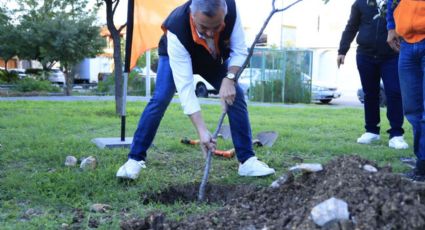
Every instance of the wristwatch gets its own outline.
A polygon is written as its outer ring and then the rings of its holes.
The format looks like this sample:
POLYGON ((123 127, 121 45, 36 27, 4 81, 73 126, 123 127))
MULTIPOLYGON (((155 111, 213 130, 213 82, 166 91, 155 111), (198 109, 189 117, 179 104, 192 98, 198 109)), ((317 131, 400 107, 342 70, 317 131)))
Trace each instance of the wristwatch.
POLYGON ((236 77, 234 73, 227 73, 226 78, 227 78, 234 81, 236 80, 236 77))

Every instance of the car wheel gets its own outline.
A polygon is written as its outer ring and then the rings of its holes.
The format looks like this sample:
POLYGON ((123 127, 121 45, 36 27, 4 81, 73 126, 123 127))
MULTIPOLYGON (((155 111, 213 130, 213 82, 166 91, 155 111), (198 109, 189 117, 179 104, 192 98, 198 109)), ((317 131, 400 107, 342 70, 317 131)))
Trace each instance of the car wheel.
POLYGON ((205 84, 201 83, 198 83, 196 86, 195 93, 197 97, 201 97, 208 98, 208 90, 205 84))
POLYGON ((319 101, 322 103, 325 104, 331 103, 329 102, 333 99, 323 99, 319 101))

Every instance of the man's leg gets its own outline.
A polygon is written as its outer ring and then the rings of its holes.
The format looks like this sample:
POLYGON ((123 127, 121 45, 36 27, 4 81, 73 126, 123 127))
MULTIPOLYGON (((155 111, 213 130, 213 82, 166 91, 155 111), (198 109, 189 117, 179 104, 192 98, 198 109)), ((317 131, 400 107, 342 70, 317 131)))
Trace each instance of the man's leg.
MULTIPOLYGON (((227 115, 229 119, 229 123, 233 142, 238 160, 242 163, 251 157, 255 155, 252 145, 252 136, 250 124, 248 114, 247 105, 244 98, 243 90, 236 84, 236 95, 235 100, 232 106, 228 106, 227 115)), ((223 68, 220 74, 213 74, 209 76, 204 77, 214 88, 219 90, 221 85, 222 80, 227 72, 227 68, 223 68)))
POLYGON ((169 63, 169 58, 165 56, 160 56, 159 59, 157 76, 155 90, 152 97, 142 113, 136 130, 133 139, 128 157, 137 161, 145 160, 147 150, 150 146, 155 136, 161 120, 176 90, 172 75, 171 69, 169 63))
POLYGON ((175 87, 170 66, 168 57, 164 56, 160 56, 159 59, 158 70, 155 90, 151 99, 145 108, 142 114, 137 128, 134 135, 133 140, 127 162, 120 167, 116 175, 117 177, 127 179, 137 179, 142 168, 145 168, 146 151, 150 146, 154 138, 162 118, 175 92, 175 87))
MULTIPOLYGON (((399 60, 399 66, 400 86, 402 95, 403 107, 406 118, 411 124, 413 129, 414 143, 414 154, 421 160, 425 160, 425 134, 424 93, 424 77, 425 59, 424 55, 425 49, 423 49, 421 53, 416 44, 409 44, 405 42, 402 42, 399 60)), ((425 48, 424 42, 421 42, 423 47, 425 48)))
POLYGON ((232 138, 234 144, 238 159, 242 163, 246 161, 246 160, 255 155, 253 150, 252 143, 252 136, 249 118, 248 115, 247 105, 244 98, 243 90, 237 84, 236 89, 236 96, 233 105, 229 106, 227 111, 232 138))
POLYGON ((398 56, 393 58, 385 60, 382 60, 380 67, 381 69, 381 74, 384 85, 385 94, 387 99, 387 117, 391 126, 387 133, 389 133, 389 141, 388 143, 389 147, 397 149, 407 149, 408 145, 405 141, 403 136, 404 132, 403 127, 404 117, 402 105, 402 101, 400 89, 400 83, 398 73, 398 56))
POLYGON ((402 127, 404 119, 401 94, 400 89, 400 83, 398 75, 398 57, 394 57, 394 58, 384 61, 381 66, 381 73, 384 86, 385 93, 387 100, 387 117, 390 123, 391 128, 388 131, 390 138, 397 136, 401 136, 405 133, 402 127))
MULTIPOLYGON (((233 142, 238 160, 240 164, 238 171, 239 176, 266 176, 275 173, 275 170, 271 168, 266 164, 258 160, 253 150, 252 143, 252 136, 247 107, 242 88, 236 85, 236 96, 233 105, 228 106, 227 113, 233 142)), ((219 74, 207 76, 204 78, 211 83, 216 89, 220 89, 221 83, 224 77, 227 72, 227 68, 223 68, 219 74)))
POLYGON ((365 125, 366 132, 375 134, 379 134, 380 130, 379 124, 380 122, 380 111, 379 102, 380 84, 380 80, 379 69, 375 61, 370 57, 363 55, 357 54, 357 65, 364 94, 364 103, 365 125))
POLYGON ((399 63, 399 67, 400 83, 402 95, 403 107, 406 117, 411 124, 413 129, 414 143, 414 152, 417 157, 416 166, 414 170, 406 174, 407 177, 416 181, 425 181, 425 123, 424 100, 425 84, 424 80, 425 66, 425 40, 414 44, 409 44, 403 41, 401 43, 399 63))

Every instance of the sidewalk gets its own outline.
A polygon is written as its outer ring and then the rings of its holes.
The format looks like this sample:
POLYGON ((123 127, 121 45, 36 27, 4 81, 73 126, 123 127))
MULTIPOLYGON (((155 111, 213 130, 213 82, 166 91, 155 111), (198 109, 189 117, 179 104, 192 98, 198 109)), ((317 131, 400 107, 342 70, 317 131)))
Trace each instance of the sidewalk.
MULTIPOLYGON (((332 101, 329 105, 312 103, 313 104, 291 104, 273 103, 247 102, 248 106, 280 107, 302 108, 305 107, 315 107, 319 106, 322 108, 340 108, 353 107, 362 108, 362 104, 358 100, 352 96, 342 97, 332 101)), ((29 97, 0 97, 0 101, 61 101, 65 102, 76 101, 114 101, 116 97, 112 96, 31 96, 29 97)), ((127 96, 127 102, 148 102, 150 98, 142 96, 127 96)), ((200 104, 215 104, 219 106, 220 102, 218 98, 199 98, 200 104)), ((179 99, 180 98, 176 97, 172 99, 172 103, 180 103, 179 99)))

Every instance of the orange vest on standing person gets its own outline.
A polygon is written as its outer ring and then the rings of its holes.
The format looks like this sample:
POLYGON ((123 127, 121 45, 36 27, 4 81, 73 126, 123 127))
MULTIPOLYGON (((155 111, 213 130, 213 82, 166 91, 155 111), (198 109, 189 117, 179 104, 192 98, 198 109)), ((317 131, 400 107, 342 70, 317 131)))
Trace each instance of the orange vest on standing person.
POLYGON ((397 33, 404 38, 407 42, 411 43, 415 43, 425 39, 425 0, 402 0, 398 5, 395 10, 393 15, 394 17, 396 28, 395 28, 397 33))

